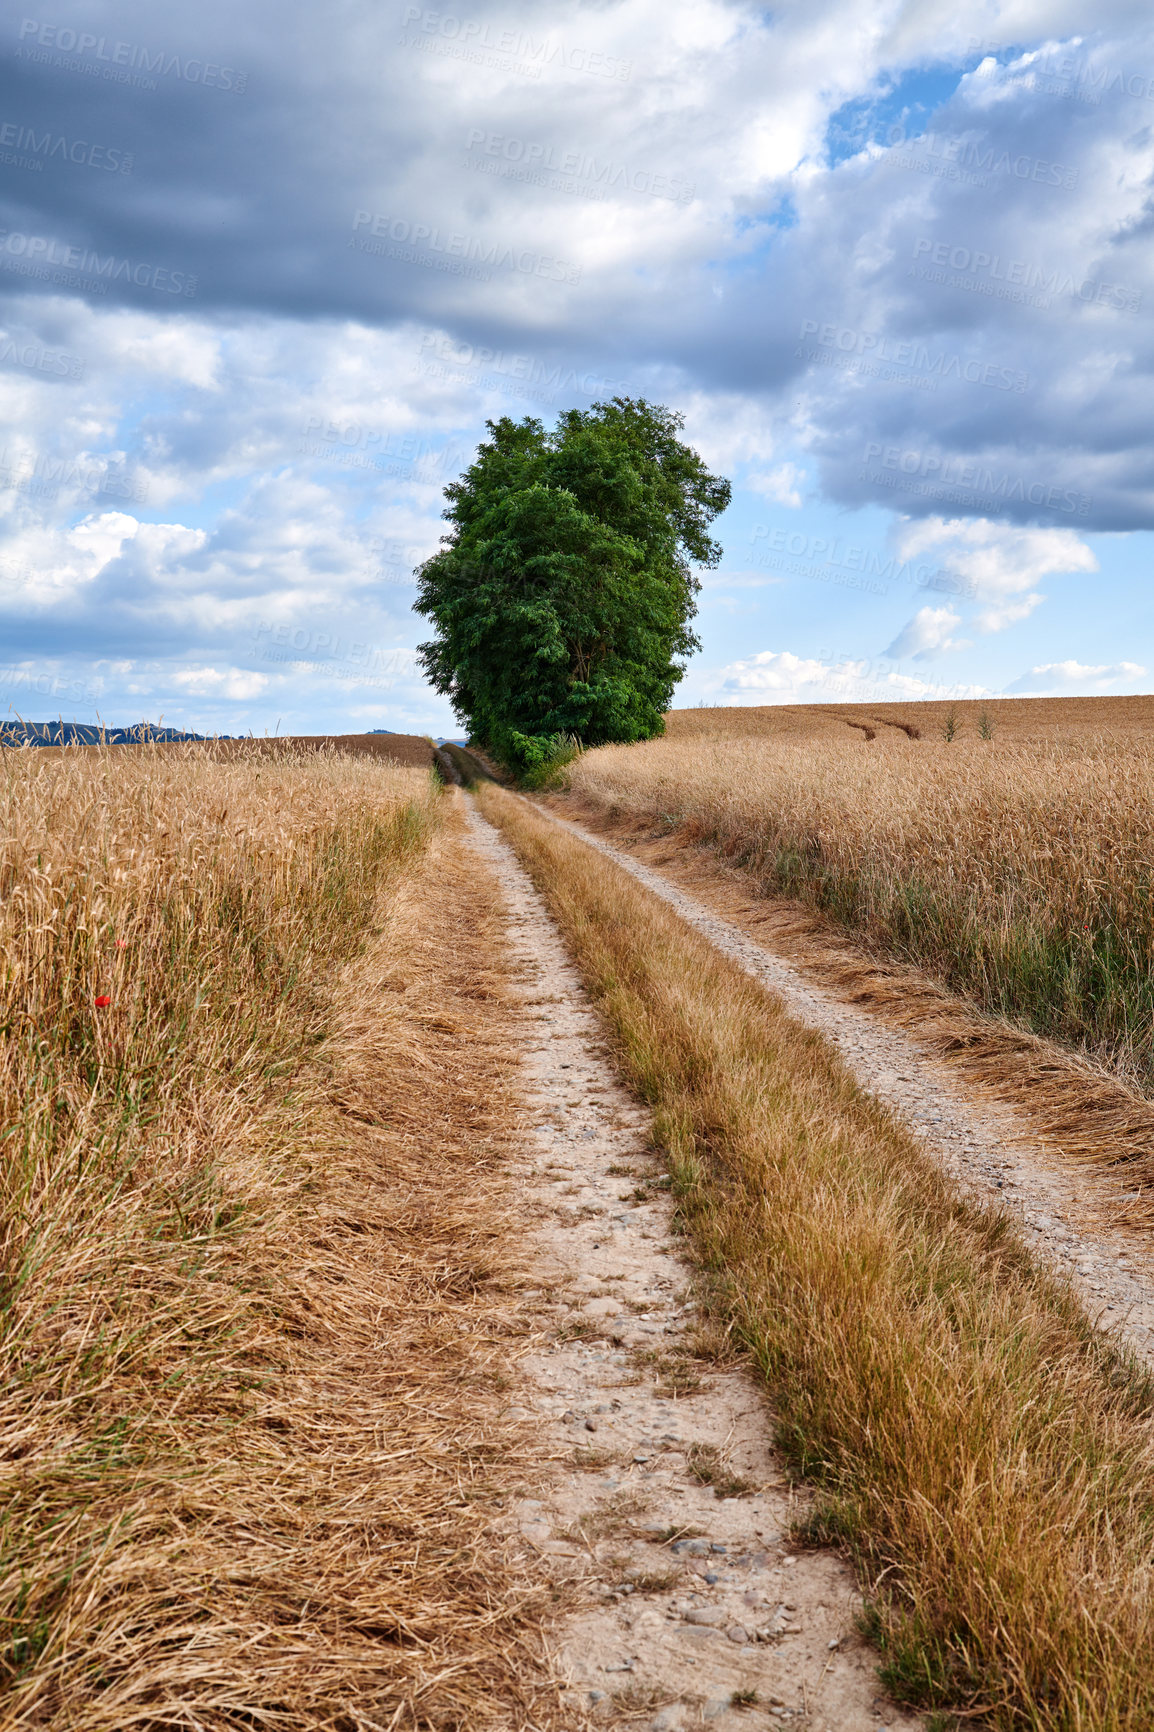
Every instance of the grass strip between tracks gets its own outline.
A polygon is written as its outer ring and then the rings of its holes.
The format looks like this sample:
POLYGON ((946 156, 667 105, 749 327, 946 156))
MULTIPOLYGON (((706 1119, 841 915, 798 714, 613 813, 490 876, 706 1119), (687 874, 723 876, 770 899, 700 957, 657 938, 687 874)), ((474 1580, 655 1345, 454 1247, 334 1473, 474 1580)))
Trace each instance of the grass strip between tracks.
POLYGON ((848 1544, 863 1574, 887 1684, 904 1700, 998 1726, 1103 1732, 1154 1725, 1154 1397, 1148 1377, 1098 1337, 1072 1293, 1035 1263, 1006 1218, 963 1199, 897 1120, 861 1090, 833 1050, 620 868, 522 799, 488 784, 475 790, 484 813, 502 828, 542 892, 618 1041, 623 1069, 651 1105, 686 1219, 717 1295, 763 1375, 789 1462, 817 1488, 812 1537, 848 1544))

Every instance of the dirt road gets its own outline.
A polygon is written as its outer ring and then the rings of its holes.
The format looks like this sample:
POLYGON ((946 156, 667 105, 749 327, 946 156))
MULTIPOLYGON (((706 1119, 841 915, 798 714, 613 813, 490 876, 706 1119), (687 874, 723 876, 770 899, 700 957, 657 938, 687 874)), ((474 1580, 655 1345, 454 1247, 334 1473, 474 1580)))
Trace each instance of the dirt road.
POLYGON ((966 1192, 1000 1203, 1013 1213, 1035 1252, 1074 1284, 1098 1327, 1119 1333, 1134 1350, 1154 1365, 1154 1250, 1147 1235, 1112 1227, 1103 1222, 1118 1181, 1106 1172, 1051 1154, 1011 1105, 978 1098, 947 1065, 920 1049, 915 1039, 841 997, 684 891, 665 874, 579 825, 553 814, 555 818, 662 898, 693 927, 781 998, 792 1015, 833 1042, 860 1082, 916 1131, 921 1141, 966 1192))
POLYGON ((648 1144, 648 1114, 619 1084, 604 1049, 602 1029, 542 901, 508 847, 474 810, 470 816, 474 847, 499 879, 509 913, 508 934, 521 975, 531 1159, 520 1179, 539 1219, 532 1255, 540 1272, 541 1339, 526 1363, 536 1393, 519 1418, 539 1417, 551 1466, 509 1523, 554 1578, 578 1585, 578 1609, 562 1626, 556 1655, 578 1723, 671 1732, 707 1723, 725 1732, 791 1724, 818 1732, 860 1732, 881 1727, 910 1732, 922 1722, 894 1707, 876 1681, 877 1655, 854 1631, 860 1597, 848 1567, 833 1552, 792 1546, 791 1525, 806 1512, 805 1494, 790 1488, 771 1447, 771 1416, 752 1376, 725 1355, 725 1343, 705 1340, 691 1293, 692 1270, 675 1235, 662 1164, 648 1144))

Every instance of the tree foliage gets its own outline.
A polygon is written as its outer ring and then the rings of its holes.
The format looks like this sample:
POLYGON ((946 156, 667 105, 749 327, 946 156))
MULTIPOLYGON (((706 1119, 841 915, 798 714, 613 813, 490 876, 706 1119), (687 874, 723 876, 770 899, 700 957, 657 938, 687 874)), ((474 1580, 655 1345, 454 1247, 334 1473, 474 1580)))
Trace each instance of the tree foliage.
POLYGON ((417 609, 433 620, 436 635, 418 651, 435 689, 448 696, 472 735, 504 761, 523 771, 546 756, 557 736, 572 736, 586 746, 658 735, 685 659, 700 645, 690 629, 699 585, 691 566, 715 566, 722 550, 706 533, 711 520, 730 502, 730 482, 710 474, 699 456, 678 438, 684 418, 642 399, 618 399, 562 414, 551 433, 536 419, 491 421, 473 464, 446 489, 445 517, 452 526, 440 550, 419 569, 417 609))

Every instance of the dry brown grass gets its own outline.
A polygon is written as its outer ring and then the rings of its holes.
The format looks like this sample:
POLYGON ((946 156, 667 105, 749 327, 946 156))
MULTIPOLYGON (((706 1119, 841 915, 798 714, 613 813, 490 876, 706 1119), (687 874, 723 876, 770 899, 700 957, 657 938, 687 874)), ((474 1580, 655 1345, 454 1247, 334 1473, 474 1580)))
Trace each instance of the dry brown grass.
POLYGON ((540 1663, 541 1588, 520 1576, 491 1523, 524 1441, 494 1406, 510 1373, 516 1218, 502 1172, 512 1112, 491 890, 452 858, 439 836, 440 804, 425 774, 321 754, 248 761, 199 749, 125 753, 4 754, 4 898, 0 919, 6 1010, 0 1367, 0 1646, 4 1729, 487 1727, 554 1724, 555 1697, 540 1663))
POLYGON ((1138 1088, 1154 1091, 1154 742, 1142 734, 1053 739, 978 738, 972 730, 951 741, 882 727, 872 742, 823 709, 806 733, 800 711, 747 735, 747 712, 734 710, 733 734, 704 729, 708 711, 672 719, 668 737, 633 747, 610 747, 586 754, 568 773, 572 788, 601 807, 710 844, 750 873, 761 890, 795 896, 886 953, 920 964, 985 1010, 1086 1052, 1138 1088))
POLYGON ((782 1447, 818 1490, 813 1536, 852 1547, 874 1601, 874 1631, 886 1650, 886 1682, 909 1701, 958 1709, 991 1726, 1050 1732, 1140 1732, 1154 1720, 1154 1391, 1140 1371, 1097 1336, 1068 1288, 1036 1265, 1005 1218, 961 1199, 916 1142, 866 1094, 823 1040, 792 1021, 773 998, 614 864, 507 792, 485 785, 478 797, 532 872, 619 1041, 622 1066, 649 1101, 713 1292, 767 1380, 782 1447))

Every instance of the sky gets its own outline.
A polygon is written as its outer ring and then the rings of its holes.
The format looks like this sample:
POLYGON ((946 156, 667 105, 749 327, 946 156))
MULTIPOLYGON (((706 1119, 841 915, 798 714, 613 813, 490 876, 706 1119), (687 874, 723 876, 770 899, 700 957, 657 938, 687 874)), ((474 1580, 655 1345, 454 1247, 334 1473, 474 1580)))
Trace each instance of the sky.
POLYGON ((0 715, 164 724, 208 733, 457 732, 415 659, 430 623, 414 613, 415 568, 439 546, 443 489, 469 461, 489 419, 556 416, 622 394, 680 410, 687 440, 733 484, 733 503, 714 525, 724 558, 702 576, 697 653, 676 693, 676 705, 1132 692, 1154 689, 1152 374, 1154 367, 1154 18, 1146 1, 789 0, 773 8, 711 0, 611 0, 547 6, 460 0, 457 13, 383 0, 209 0, 158 8, 148 0, 39 1, 0 20, 0 715))

